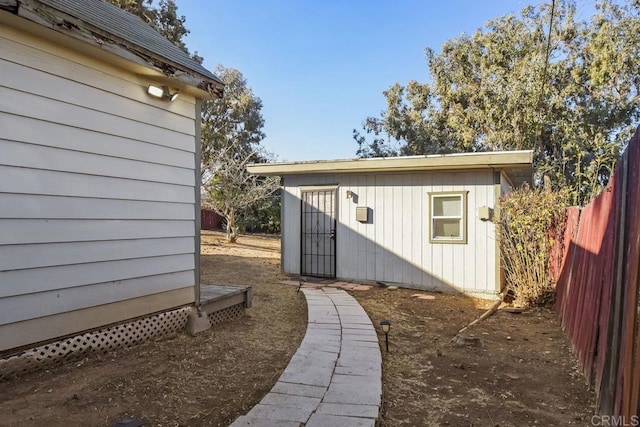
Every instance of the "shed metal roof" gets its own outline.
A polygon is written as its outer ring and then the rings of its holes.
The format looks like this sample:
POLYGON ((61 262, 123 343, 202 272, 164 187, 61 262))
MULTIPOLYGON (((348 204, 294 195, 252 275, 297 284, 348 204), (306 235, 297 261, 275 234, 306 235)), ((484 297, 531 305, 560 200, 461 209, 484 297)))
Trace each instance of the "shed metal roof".
POLYGON ((0 9, 4 9, 44 26, 69 34, 75 25, 81 24, 82 28, 106 38, 115 43, 123 45, 137 53, 161 62, 168 68, 173 68, 194 75, 206 83, 212 84, 220 91, 224 84, 212 73, 138 17, 104 0, 34 0, 8 1, 0 2, 0 9), (73 18, 79 22, 65 22, 66 17, 73 18), (56 16, 50 16, 53 11, 56 16))
POLYGON ((482 169, 490 169, 503 170, 516 187, 525 182, 532 182, 532 167, 533 153, 530 149, 521 151, 512 151, 450 154, 377 158, 330 160, 291 162, 251 164, 247 167, 250 173, 263 176, 277 176, 313 174, 369 173, 459 170, 482 169))

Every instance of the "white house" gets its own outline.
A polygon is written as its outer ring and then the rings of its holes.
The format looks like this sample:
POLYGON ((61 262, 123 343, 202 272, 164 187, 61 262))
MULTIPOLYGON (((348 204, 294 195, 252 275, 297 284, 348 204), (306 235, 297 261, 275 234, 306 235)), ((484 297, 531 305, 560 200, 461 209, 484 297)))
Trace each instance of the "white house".
POLYGON ((358 281, 379 282, 426 290, 459 291, 485 297, 495 296, 501 289, 500 255, 493 218, 498 199, 512 188, 532 180, 532 151, 527 151, 500 152, 266 164, 256 164, 249 167, 251 174, 282 177, 282 270, 291 274, 358 281))
POLYGON ((201 100, 220 95, 224 86, 215 76, 136 17, 102 0, 1 0, 0 5, 0 354, 56 338, 197 302, 199 289, 199 153, 201 100))

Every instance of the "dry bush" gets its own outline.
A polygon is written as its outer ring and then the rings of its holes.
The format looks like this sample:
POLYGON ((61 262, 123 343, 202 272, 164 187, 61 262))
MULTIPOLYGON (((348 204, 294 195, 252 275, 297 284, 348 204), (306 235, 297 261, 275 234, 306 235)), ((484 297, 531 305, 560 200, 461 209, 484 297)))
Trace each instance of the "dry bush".
POLYGON ((524 306, 547 305, 553 303, 555 296, 555 289, 549 268, 552 251, 557 239, 562 238, 562 230, 568 197, 568 191, 553 191, 546 189, 532 189, 526 185, 502 198, 499 203, 499 218, 497 222, 507 290, 513 295, 516 304, 524 306))

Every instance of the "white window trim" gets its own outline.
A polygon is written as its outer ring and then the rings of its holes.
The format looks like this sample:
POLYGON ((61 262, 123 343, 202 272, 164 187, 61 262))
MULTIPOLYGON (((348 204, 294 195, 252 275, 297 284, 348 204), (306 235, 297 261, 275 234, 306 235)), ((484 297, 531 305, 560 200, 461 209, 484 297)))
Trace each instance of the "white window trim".
POLYGON ((467 197, 468 191, 452 191, 450 192, 429 192, 429 211, 428 215, 429 225, 429 242, 436 244, 467 244, 467 219, 468 215, 467 208, 467 197), (434 199, 440 197, 450 197, 453 196, 459 196, 461 200, 461 215, 451 216, 441 216, 433 217, 434 207, 434 199), (460 219, 461 237, 457 238, 438 237, 434 237, 434 219, 460 219))

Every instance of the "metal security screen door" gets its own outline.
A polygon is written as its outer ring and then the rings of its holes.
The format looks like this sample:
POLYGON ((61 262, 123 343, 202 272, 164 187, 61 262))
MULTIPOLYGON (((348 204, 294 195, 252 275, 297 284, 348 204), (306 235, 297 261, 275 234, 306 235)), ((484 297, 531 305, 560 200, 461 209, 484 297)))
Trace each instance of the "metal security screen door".
POLYGON ((336 189, 323 190, 303 191, 302 195, 301 222, 302 226, 301 245, 301 275, 332 278, 336 277, 336 189))

